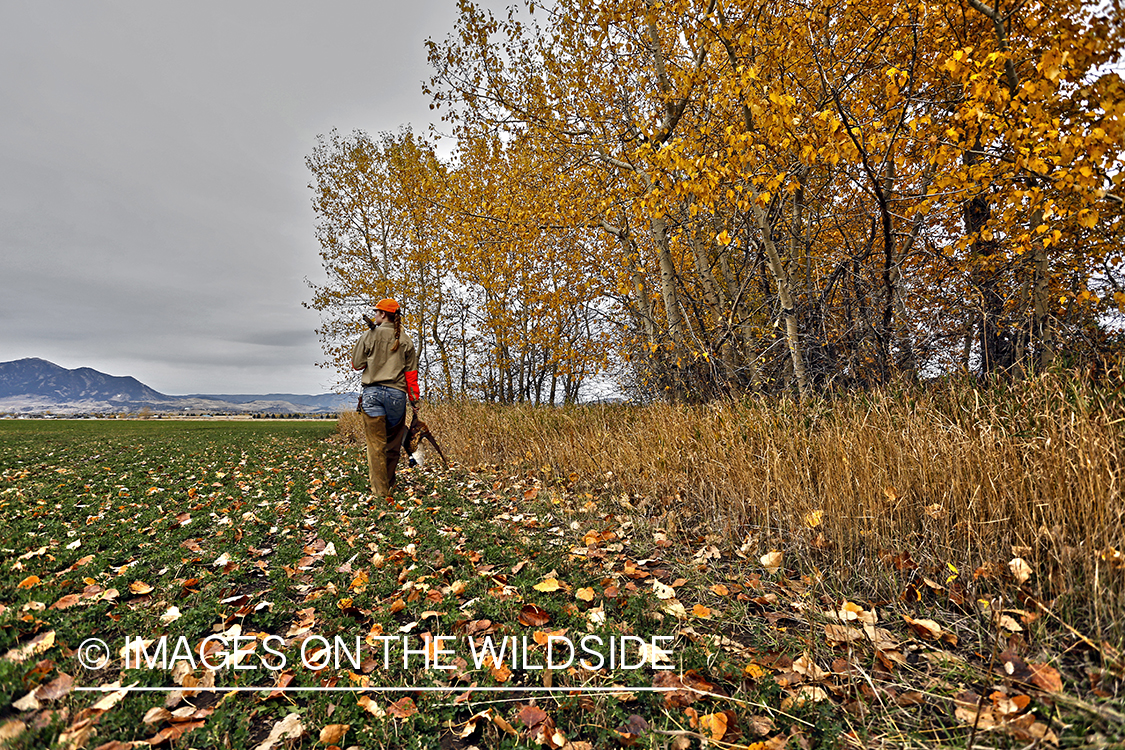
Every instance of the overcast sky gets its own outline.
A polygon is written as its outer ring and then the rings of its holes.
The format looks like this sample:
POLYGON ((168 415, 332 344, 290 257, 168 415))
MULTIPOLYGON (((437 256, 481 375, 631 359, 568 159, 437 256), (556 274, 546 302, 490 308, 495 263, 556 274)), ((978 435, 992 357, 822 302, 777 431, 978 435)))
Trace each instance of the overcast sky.
POLYGON ((433 117, 420 85, 428 76, 424 39, 443 39, 454 27, 456 0, 291 0, 160 2, 152 0, 0 0, 0 362, 36 356, 68 368, 87 366, 115 375, 131 375, 162 393, 319 393, 328 390, 334 375, 314 365, 323 358, 314 330, 320 317, 300 305, 312 296, 304 279, 322 280, 305 160, 321 134, 359 129, 374 133, 409 124, 423 132, 433 117))

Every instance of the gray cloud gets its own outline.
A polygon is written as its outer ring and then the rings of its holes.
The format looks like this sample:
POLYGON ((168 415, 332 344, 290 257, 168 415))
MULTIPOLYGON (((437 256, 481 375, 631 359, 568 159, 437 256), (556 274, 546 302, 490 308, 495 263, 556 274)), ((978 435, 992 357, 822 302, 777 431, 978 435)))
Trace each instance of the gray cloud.
POLYGON ((419 83, 428 76, 423 39, 444 37, 453 27, 456 0, 394 0, 153 3, 146 0, 83 2, 0 3, 0 322, 0 361, 35 355, 68 367, 89 366, 117 375, 132 375, 162 392, 321 392, 334 380, 331 374, 314 366, 322 357, 314 331, 319 317, 300 306, 310 295, 304 278, 321 279, 304 159, 320 134, 333 129, 393 130, 406 123, 423 130, 432 117, 419 83))

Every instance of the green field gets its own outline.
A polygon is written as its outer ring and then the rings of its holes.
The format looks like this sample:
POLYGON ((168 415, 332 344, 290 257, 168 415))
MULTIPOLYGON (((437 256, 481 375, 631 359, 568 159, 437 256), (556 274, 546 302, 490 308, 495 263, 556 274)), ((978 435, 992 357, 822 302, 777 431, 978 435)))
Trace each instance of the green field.
POLYGON ((677 538, 563 482, 547 486, 534 474, 508 475, 500 468, 407 471, 393 501, 372 503, 365 490, 366 465, 359 447, 330 439, 332 424, 302 422, 0 421, 0 747, 130 747, 139 742, 176 747, 535 747, 582 749, 611 746, 805 748, 883 741, 893 745, 978 744, 1013 746, 1120 731, 1119 714, 1064 695, 1057 662, 997 661, 986 627, 940 611, 940 603, 852 602, 829 597, 813 576, 718 549, 705 536, 677 538), (587 645, 582 662, 546 661, 550 637, 587 645), (89 648, 91 637, 109 646, 108 662, 89 648))

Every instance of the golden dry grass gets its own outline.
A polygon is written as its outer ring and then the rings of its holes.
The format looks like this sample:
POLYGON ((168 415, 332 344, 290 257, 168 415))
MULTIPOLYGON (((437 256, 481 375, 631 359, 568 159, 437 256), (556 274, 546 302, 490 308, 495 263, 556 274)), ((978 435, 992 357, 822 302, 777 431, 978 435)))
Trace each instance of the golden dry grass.
MULTIPOLYGON (((497 464, 526 471, 603 499, 612 497, 629 512, 687 536, 709 537, 721 547, 764 551, 775 548, 806 557, 826 573, 874 589, 881 554, 906 552, 926 569, 957 570, 965 582, 978 570, 1006 571, 1012 557, 1025 558, 1035 573, 1029 584, 1039 597, 1105 636, 1119 641, 1125 628, 1125 570, 1116 552, 1125 548, 1125 509, 1121 498, 1125 391, 1052 377, 989 389, 962 383, 852 395, 833 400, 752 399, 699 406, 670 405, 545 408, 458 403, 426 406, 425 417, 451 460, 470 466, 497 464)), ((355 414, 343 416, 339 429, 361 439, 355 414)))

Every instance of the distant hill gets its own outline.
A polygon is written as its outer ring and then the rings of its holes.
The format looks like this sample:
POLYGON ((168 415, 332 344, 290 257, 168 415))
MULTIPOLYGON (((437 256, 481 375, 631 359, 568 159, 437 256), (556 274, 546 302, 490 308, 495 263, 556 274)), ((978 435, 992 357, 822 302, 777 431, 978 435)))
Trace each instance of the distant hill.
POLYGON ((56 414, 130 412, 146 409, 159 413, 209 412, 232 413, 334 413, 351 407, 355 401, 355 394, 301 395, 297 394, 233 395, 198 394, 183 396, 165 395, 129 376, 112 376, 87 367, 70 370, 38 357, 0 363, 0 413, 35 414, 49 411, 56 414))
POLYGON ((316 408, 321 408, 336 411, 349 406, 354 407, 356 399, 356 394, 338 394, 330 393, 317 395, 283 394, 250 395, 242 394, 195 394, 184 397, 218 400, 238 404, 248 404, 255 401, 279 401, 316 408))
POLYGON ((160 393, 131 377, 123 376, 111 376, 89 368, 79 368, 70 370, 38 358, 31 358, 0 363, 0 398, 15 396, 39 396, 60 401, 81 401, 85 400, 153 403, 167 401, 170 397, 160 393))

